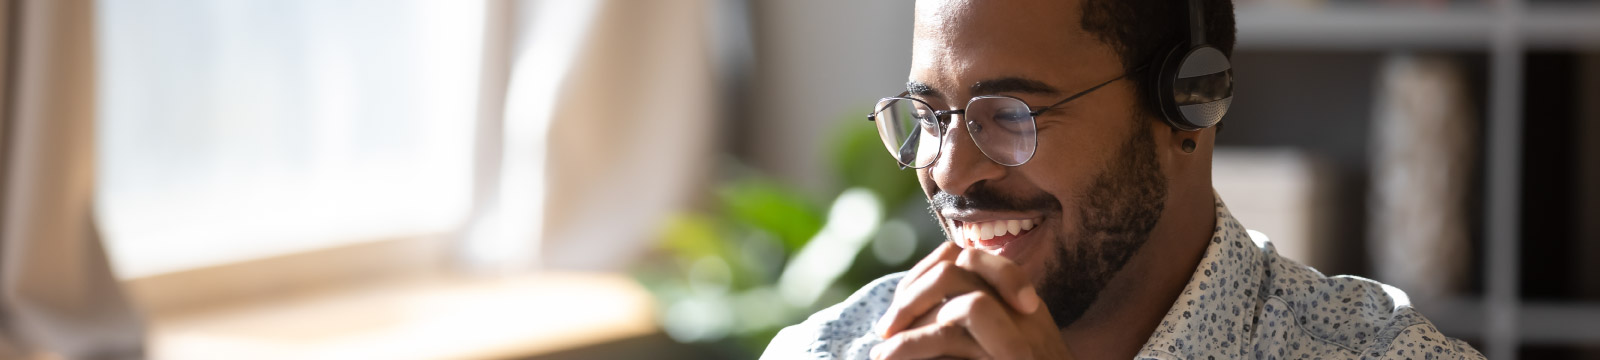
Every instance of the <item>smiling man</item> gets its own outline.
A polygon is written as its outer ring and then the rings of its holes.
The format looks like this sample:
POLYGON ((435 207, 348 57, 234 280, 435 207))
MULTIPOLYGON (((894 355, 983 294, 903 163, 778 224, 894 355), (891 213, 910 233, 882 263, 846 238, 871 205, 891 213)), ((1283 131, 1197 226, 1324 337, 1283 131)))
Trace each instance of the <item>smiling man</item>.
POLYGON ((884 276, 840 303, 782 331, 767 348, 764 358, 873 358, 1114 359, 1483 358, 1467 344, 1444 336, 1410 306, 1401 290, 1359 277, 1329 277, 1277 254, 1267 240, 1249 236, 1211 187, 1211 157, 1218 124, 1232 101, 1232 69, 1228 59, 1235 37, 1230 0, 1023 0, 1001 1, 923 0, 916 3, 912 62, 906 93, 879 101, 871 116, 892 159, 916 172, 948 240, 907 272, 884 276))

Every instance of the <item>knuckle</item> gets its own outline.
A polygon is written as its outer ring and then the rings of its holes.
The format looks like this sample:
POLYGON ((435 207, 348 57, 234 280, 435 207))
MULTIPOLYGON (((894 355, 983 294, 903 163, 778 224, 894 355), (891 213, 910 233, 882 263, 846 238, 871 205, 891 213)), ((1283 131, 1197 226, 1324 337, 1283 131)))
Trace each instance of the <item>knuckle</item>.
POLYGON ((987 307, 998 305, 999 301, 996 296, 990 293, 980 291, 967 294, 969 304, 968 308, 975 310, 987 307))
POLYGON ((955 271, 957 270, 957 265, 950 261, 946 260, 938 262, 931 266, 927 274, 930 279, 939 279, 948 277, 955 271))
POLYGON ((966 249, 961 251, 956 260, 957 265, 964 266, 972 266, 977 264, 979 259, 978 258, 982 252, 975 249, 966 249))
POLYGON ((903 284, 907 284, 906 292, 915 293, 920 293, 936 287, 947 275, 950 270, 946 262, 940 262, 931 265, 925 272, 916 278, 910 281, 902 281, 903 284))
POLYGON ((871 352, 874 356, 871 358, 876 359, 889 359, 896 358, 901 353, 901 336, 897 336, 886 340, 874 346, 871 352))
POLYGON ((981 292, 972 292, 953 297, 943 304, 939 312, 940 319, 946 322, 968 317, 982 307, 982 303, 979 299, 987 295, 981 292))
POLYGON ((952 299, 944 305, 951 311, 946 317, 949 318, 967 318, 977 316, 991 316, 995 310, 1001 309, 1001 303, 999 298, 993 294, 986 292, 979 291, 961 295, 952 299))
POLYGON ((1029 285, 1027 277, 1022 273, 1020 269, 1014 266, 1006 265, 1008 266, 1002 266, 999 270, 999 275, 1007 279, 1007 281, 1015 283, 1016 286, 1020 287, 1029 285))
POLYGON ((959 336, 964 336, 966 331, 965 327, 953 321, 947 321, 939 324, 931 331, 925 334, 929 339, 950 339, 959 336))
POLYGON ((1020 267, 1008 261, 1004 263, 1000 268, 1006 275, 1018 279, 1024 279, 1024 275, 1020 267))
POLYGON ((945 332, 943 324, 937 324, 930 328, 922 328, 915 331, 908 331, 894 337, 893 341, 893 345, 891 349, 899 349, 911 347, 920 344, 924 344, 942 337, 945 332))

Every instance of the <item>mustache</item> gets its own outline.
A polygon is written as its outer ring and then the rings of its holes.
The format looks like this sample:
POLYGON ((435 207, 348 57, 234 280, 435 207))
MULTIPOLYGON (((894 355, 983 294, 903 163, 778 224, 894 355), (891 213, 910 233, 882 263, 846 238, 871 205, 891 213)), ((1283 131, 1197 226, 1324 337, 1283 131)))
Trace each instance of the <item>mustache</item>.
POLYGON ((1023 198, 1008 196, 997 191, 993 188, 979 183, 970 187, 965 195, 954 195, 940 189, 930 197, 930 210, 936 214, 947 209, 959 211, 998 211, 1023 212, 1035 210, 1054 211, 1060 208, 1060 203, 1055 197, 1045 194, 1023 198))

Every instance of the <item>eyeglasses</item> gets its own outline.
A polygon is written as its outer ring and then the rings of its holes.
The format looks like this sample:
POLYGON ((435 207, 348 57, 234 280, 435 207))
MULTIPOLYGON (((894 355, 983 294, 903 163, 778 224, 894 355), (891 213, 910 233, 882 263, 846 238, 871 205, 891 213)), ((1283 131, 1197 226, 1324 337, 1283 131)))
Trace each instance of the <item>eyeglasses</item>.
POLYGON ((884 98, 878 101, 874 112, 867 115, 867 119, 876 123, 880 136, 886 147, 902 168, 925 168, 938 160, 950 115, 964 115, 967 131, 978 147, 988 158, 1004 166, 1019 166, 1033 158, 1037 145, 1036 116, 1090 93, 1106 85, 1126 77, 1127 73, 1072 95, 1054 104, 1034 110, 1024 101, 1016 97, 1001 95, 987 95, 971 98, 965 108, 952 110, 935 110, 924 101, 908 97, 904 93, 899 96, 884 98))

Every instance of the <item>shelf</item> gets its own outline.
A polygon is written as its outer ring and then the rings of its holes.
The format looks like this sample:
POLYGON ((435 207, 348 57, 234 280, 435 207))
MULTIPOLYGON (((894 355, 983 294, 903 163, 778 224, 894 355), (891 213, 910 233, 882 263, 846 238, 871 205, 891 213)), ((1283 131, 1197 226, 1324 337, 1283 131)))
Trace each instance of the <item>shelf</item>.
POLYGON ((1440 7, 1381 5, 1338 4, 1314 7, 1257 3, 1239 6, 1236 11, 1239 47, 1243 49, 1264 50, 1486 50, 1499 21, 1516 21, 1522 41, 1529 47, 1562 49, 1577 48, 1600 49, 1600 4, 1592 3, 1530 5, 1520 17, 1501 17, 1489 7, 1473 5, 1457 5, 1440 7))
POLYGON ((1482 54, 1487 70, 1485 76, 1484 193, 1483 247, 1478 250, 1483 259, 1484 297, 1461 299, 1419 308, 1448 335, 1476 340, 1479 349, 1493 359, 1513 359, 1524 344, 1565 346, 1600 343, 1600 301, 1556 302, 1520 299, 1520 211, 1527 211, 1521 200, 1523 161, 1524 87, 1527 54, 1533 51, 1600 52, 1600 1, 1566 3, 1528 0, 1481 0, 1436 6, 1390 3, 1368 0, 1364 2, 1327 2, 1312 6, 1259 2, 1236 6, 1238 48, 1248 51, 1319 52, 1462 52, 1482 54))
POLYGON ((1556 49, 1579 48, 1590 50, 1600 50, 1600 3, 1589 2, 1573 4, 1538 4, 1529 8, 1521 27, 1524 35, 1526 46, 1537 49, 1556 49))
POLYGON ((1481 7, 1463 7, 1437 8, 1369 6, 1352 5, 1346 6, 1309 7, 1255 4, 1239 6, 1236 11, 1238 47, 1250 49, 1331 49, 1364 50, 1392 48, 1442 48, 1451 49, 1486 48, 1493 19, 1490 12, 1481 7))

